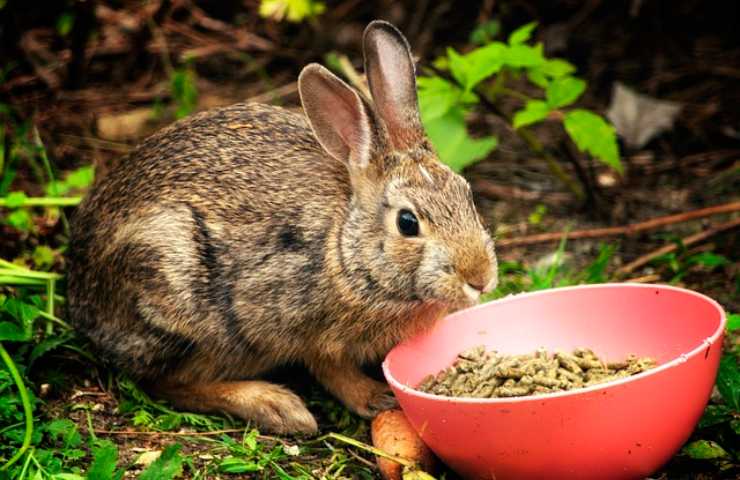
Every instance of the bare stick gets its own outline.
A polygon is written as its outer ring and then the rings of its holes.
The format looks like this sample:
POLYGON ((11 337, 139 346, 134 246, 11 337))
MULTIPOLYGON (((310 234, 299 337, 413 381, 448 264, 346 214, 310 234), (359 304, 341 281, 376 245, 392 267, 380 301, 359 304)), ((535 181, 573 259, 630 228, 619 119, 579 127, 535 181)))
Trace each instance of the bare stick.
MULTIPOLYGON (((659 256, 672 252, 678 248, 676 244, 669 244, 639 257, 633 261, 623 266, 615 272, 619 275, 623 275, 628 274, 659 256)), ((692 244, 700 242, 714 235, 740 226, 740 217, 729 222, 724 223, 703 231, 684 238, 681 242, 683 246, 688 246, 692 244)))
POLYGON ((569 233, 565 232, 557 232, 540 234, 517 238, 498 240, 497 246, 502 247, 534 244, 555 241, 559 241, 563 236, 567 235, 568 240, 588 238, 596 238, 619 235, 632 235, 644 231, 658 228, 664 226, 718 214, 740 211, 740 201, 738 201, 668 216, 658 217, 642 222, 622 226, 573 231, 569 233))
POLYGON ((371 97, 367 84, 362 77, 355 69, 346 55, 341 55, 338 57, 339 65, 343 74, 347 78, 351 85, 355 87, 366 99, 370 99, 371 97))

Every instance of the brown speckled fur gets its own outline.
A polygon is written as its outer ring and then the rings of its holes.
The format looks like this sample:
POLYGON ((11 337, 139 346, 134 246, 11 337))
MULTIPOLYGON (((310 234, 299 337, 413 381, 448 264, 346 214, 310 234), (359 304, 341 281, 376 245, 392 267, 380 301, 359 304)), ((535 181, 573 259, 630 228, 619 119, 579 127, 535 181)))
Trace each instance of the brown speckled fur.
POLYGON ((300 81, 303 100, 313 126, 304 117, 279 108, 243 103, 202 113, 178 122, 146 140, 95 185, 74 216, 70 250, 69 297, 70 316, 76 327, 90 338, 104 357, 183 409, 228 411, 275 432, 315 432, 316 422, 298 397, 284 387, 257 380, 269 368, 292 362, 304 363, 322 384, 356 413, 369 417, 394 403, 387 386, 361 374, 360 364, 379 360, 394 344, 432 325, 442 314, 475 303, 463 287, 466 283, 484 291, 495 284, 495 259, 492 241, 476 212, 468 182, 438 162, 418 122, 413 70, 405 39, 385 22, 372 22, 366 33, 366 57, 374 106, 336 104, 364 122, 370 134, 367 145, 349 142, 350 159, 321 148, 339 139, 325 128, 337 127, 330 115, 327 126, 319 126, 323 99, 360 98, 318 66, 307 67, 300 81), (399 234, 395 221, 399 208, 411 208, 421 221, 421 235, 412 239, 399 234), (406 88, 405 96, 384 93, 388 88, 406 88), (357 151, 366 151, 365 163, 358 162, 357 151), (378 66, 384 55, 394 62, 378 66))

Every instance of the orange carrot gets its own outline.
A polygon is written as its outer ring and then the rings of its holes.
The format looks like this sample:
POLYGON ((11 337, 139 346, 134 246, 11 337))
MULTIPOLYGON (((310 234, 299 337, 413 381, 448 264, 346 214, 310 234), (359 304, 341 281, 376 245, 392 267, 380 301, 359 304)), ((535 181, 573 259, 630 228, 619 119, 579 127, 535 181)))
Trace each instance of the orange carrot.
MULTIPOLYGON (((410 424, 401 410, 390 410, 379 413, 372 423, 371 428, 372 442, 375 447, 393 456, 400 457, 409 461, 424 471, 429 472, 434 468, 435 459, 432 453, 424 443, 410 424)), ((377 456, 377 462, 381 475, 386 480, 403 480, 404 466, 390 459, 377 456)))

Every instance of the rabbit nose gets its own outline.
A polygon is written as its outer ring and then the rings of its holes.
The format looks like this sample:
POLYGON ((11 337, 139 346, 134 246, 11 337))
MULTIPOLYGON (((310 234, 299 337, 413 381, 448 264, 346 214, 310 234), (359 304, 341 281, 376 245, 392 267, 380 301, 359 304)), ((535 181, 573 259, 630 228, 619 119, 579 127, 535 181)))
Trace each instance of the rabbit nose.
POLYGON ((495 265, 491 265, 484 270, 480 270, 473 275, 469 275, 466 281, 467 286, 481 293, 487 293, 495 289, 497 282, 497 274, 495 265))
POLYGON ((469 270, 463 274, 463 278, 468 287, 475 290, 480 293, 487 293, 493 290, 498 282, 496 263, 495 261, 486 261, 476 265, 476 268, 469 270))
POLYGON ((467 281, 468 286, 480 292, 484 291, 485 285, 468 282, 467 281))

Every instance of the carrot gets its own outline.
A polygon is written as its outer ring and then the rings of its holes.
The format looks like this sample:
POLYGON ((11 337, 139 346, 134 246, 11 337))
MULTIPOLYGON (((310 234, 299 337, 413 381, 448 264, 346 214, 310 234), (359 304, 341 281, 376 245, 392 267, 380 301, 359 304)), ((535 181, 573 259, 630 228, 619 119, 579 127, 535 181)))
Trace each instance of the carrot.
POLYGON ((382 477, 386 480, 400 480, 414 478, 432 478, 421 473, 431 471, 434 467, 435 460, 433 454, 424 443, 410 424, 401 410, 388 410, 377 415, 371 424, 371 433, 373 445, 377 448, 392 456, 398 457, 409 461, 404 465, 388 458, 377 456, 377 462, 382 477))

